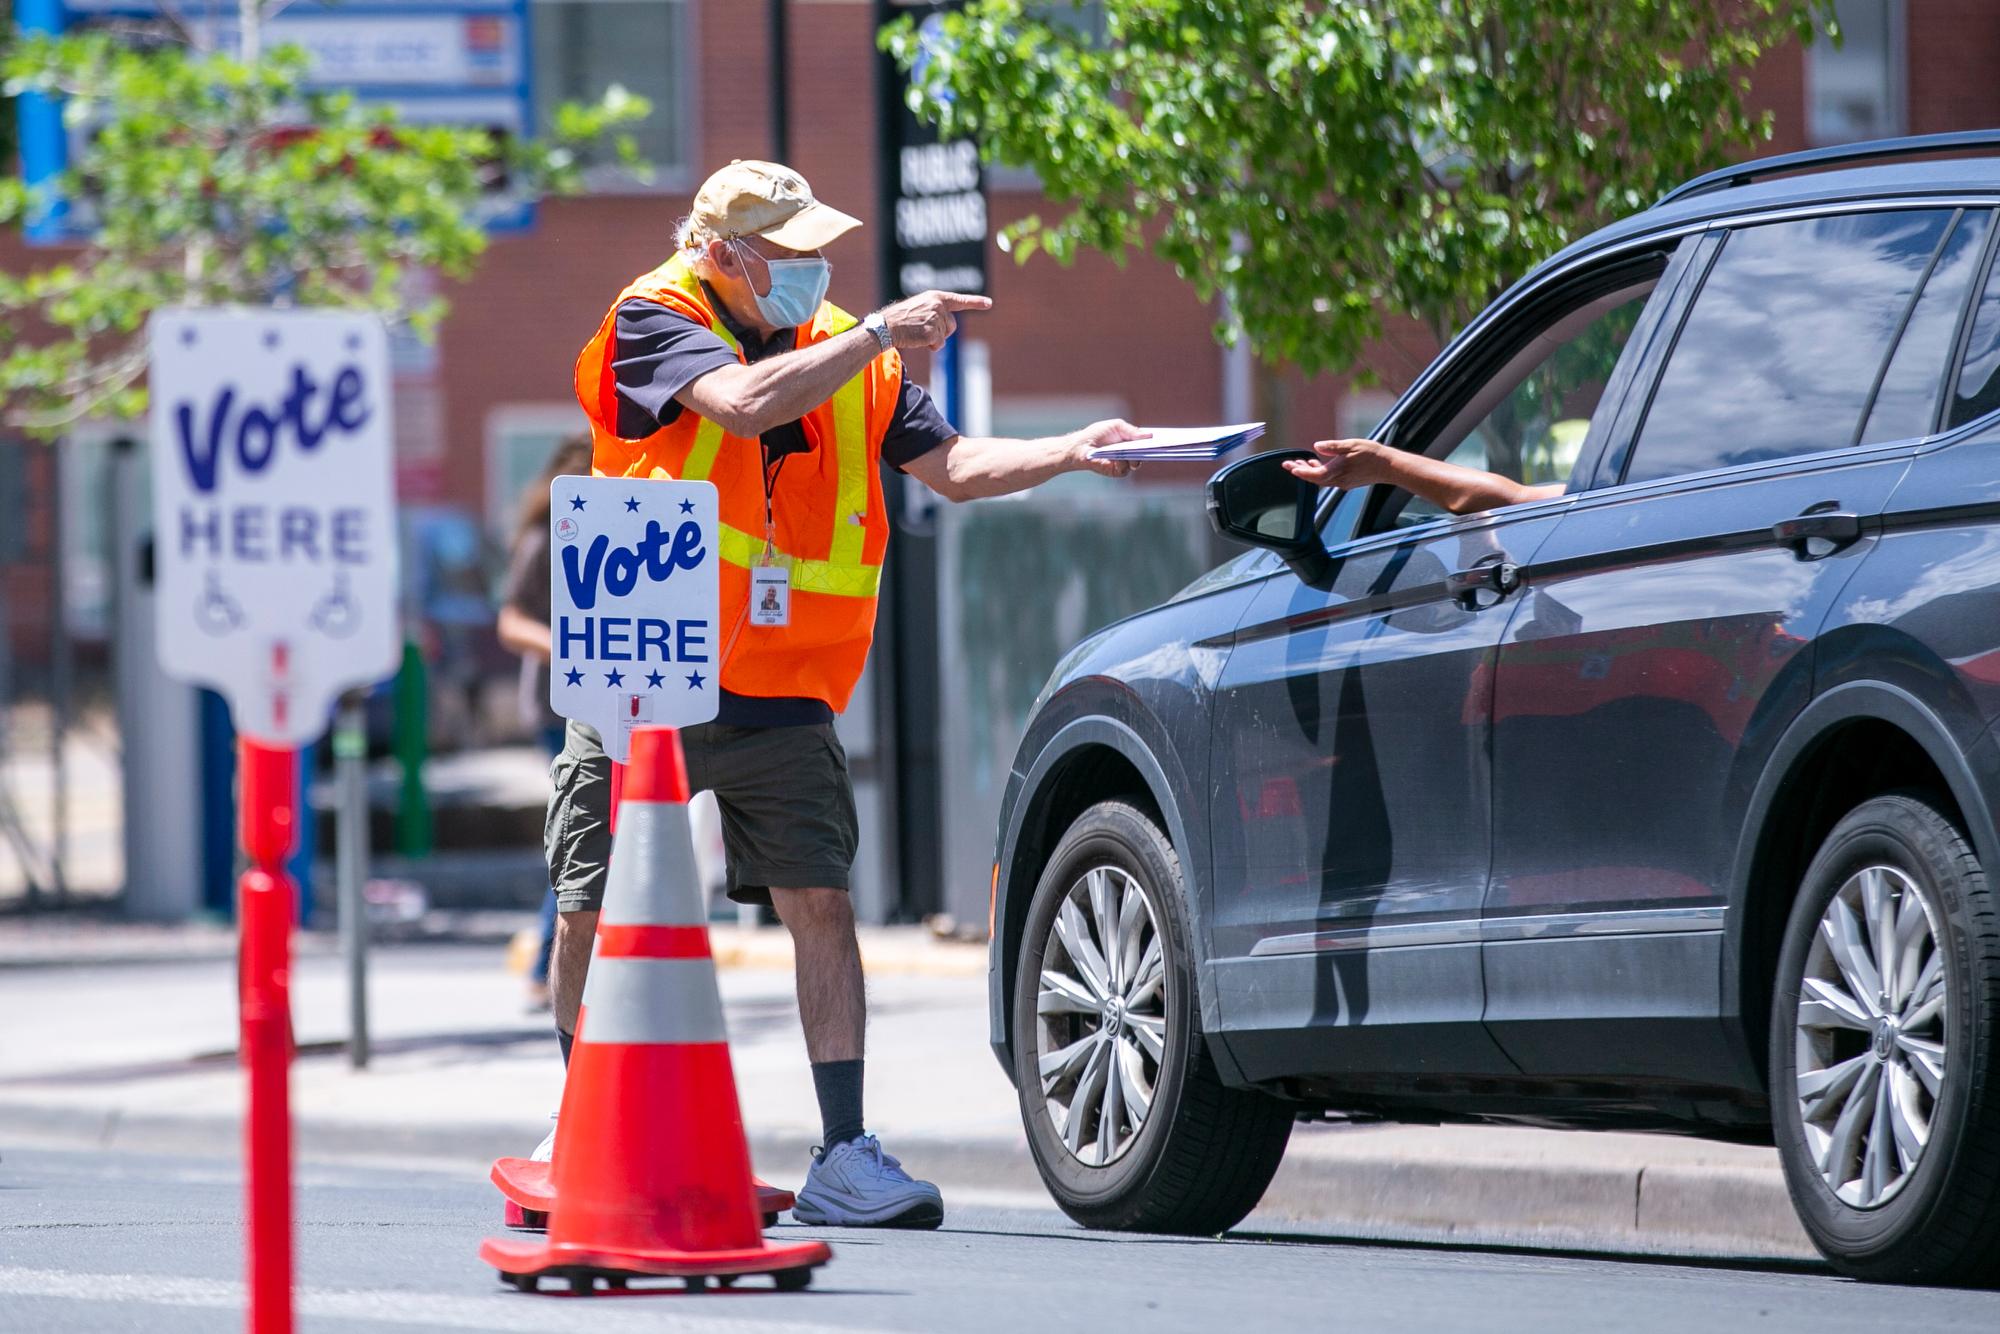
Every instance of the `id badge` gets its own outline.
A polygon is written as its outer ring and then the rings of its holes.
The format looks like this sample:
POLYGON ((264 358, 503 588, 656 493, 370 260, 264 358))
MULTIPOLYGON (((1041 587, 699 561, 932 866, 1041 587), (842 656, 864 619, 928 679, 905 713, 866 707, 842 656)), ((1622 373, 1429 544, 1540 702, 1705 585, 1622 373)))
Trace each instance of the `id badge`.
POLYGON ((750 625, 767 627, 783 627, 789 624, 789 568, 776 565, 758 565, 751 569, 750 625))

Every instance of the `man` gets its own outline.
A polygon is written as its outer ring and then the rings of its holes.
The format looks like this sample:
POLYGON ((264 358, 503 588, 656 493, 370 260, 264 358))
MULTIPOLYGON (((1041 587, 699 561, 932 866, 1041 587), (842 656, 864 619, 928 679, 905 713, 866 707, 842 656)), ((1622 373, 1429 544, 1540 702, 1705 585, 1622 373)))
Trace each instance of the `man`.
MULTIPOLYGON (((860 222, 817 201, 801 175, 779 164, 739 160, 715 173, 699 190, 671 260, 633 282, 615 301, 576 365, 575 387, 592 427, 598 474, 710 480, 720 491, 723 638, 718 720, 682 731, 691 785, 714 792, 723 818, 731 899, 772 905, 794 940, 798 999, 824 1131, 793 1213, 811 1225, 937 1227, 944 1212, 937 1187, 911 1178, 864 1128, 862 1086, 865 997, 848 886, 859 831, 846 760, 831 723, 853 692, 872 638, 880 570, 890 530, 877 461, 911 474, 949 501, 1007 494, 1077 469, 1122 476, 1126 465, 1091 460, 1092 449, 1141 435, 1123 421, 1100 422, 1068 436, 1029 441, 962 437, 904 372, 899 350, 939 348, 956 328, 956 311, 989 309, 987 298, 929 291, 857 320, 825 301, 831 269, 821 251, 860 222)), ((560 910, 552 976, 556 1023, 566 1054, 576 1022, 608 861, 609 765, 596 734, 572 722, 557 761, 545 843, 560 910)))

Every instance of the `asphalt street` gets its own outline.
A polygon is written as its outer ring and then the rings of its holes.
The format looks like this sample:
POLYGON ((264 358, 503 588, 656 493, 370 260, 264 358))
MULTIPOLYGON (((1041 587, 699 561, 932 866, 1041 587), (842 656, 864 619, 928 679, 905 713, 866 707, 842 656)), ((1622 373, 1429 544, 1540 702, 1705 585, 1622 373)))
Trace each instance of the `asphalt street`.
MULTIPOLYGON (((472 1166, 305 1164, 299 1169, 299 1306, 302 1330, 391 1334, 414 1330, 583 1331, 698 1329, 733 1334, 838 1330, 1214 1330, 1511 1331, 1868 1330, 1918 1327, 1932 1334, 2000 1328, 2000 1293, 1868 1287, 1801 1264, 1658 1261, 1494 1248, 1365 1244, 1257 1225, 1216 1240, 1086 1233, 1032 1199, 947 1197, 948 1225, 937 1233, 823 1233, 785 1225, 782 1234, 826 1236, 836 1255, 810 1291, 787 1295, 750 1287, 690 1294, 677 1285, 585 1298, 512 1292, 475 1259, 477 1242, 496 1227, 497 1199, 472 1166)), ((0 1329, 28 1334, 115 1331, 192 1334, 238 1328, 241 1316, 239 1178, 231 1160, 9 1148, 0 1164, 0 1329)))

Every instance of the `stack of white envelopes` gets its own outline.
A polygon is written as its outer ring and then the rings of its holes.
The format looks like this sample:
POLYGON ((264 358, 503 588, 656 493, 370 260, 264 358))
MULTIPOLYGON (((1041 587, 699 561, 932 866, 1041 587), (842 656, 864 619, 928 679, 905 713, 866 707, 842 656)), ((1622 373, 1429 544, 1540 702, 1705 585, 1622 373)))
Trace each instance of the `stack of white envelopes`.
POLYGON ((1147 438, 1102 447, 1092 451, 1092 459, 1146 462, 1212 461, 1263 436, 1265 425, 1262 421, 1215 427, 1140 427, 1148 433, 1147 438))

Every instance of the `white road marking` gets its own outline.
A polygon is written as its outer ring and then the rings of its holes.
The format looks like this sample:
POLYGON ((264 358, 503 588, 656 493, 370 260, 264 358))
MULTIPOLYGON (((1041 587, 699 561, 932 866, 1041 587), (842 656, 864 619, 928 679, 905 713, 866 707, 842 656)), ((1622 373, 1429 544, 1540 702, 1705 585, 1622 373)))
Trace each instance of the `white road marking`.
MULTIPOLYGON (((794 1320, 737 1317, 720 1310, 701 1312, 678 1308, 682 1302, 722 1305, 745 1299, 747 1294, 683 1294, 670 1288, 660 1296, 600 1294, 587 1302, 566 1298, 558 1282, 542 1300, 500 1288, 497 1279, 488 1295, 444 1296, 388 1290, 305 1288, 295 1294, 297 1312, 302 1317, 486 1331, 543 1334, 561 1330, 595 1331, 624 1329, 717 1331, 729 1334, 855 1334, 878 1327, 817 1325, 794 1320)), ((233 1281, 127 1274, 105 1274, 0 1266, 0 1297, 31 1297, 236 1311, 245 1308, 244 1284, 233 1281)), ((786 1300, 811 1302, 811 1294, 798 1294, 786 1300)))

